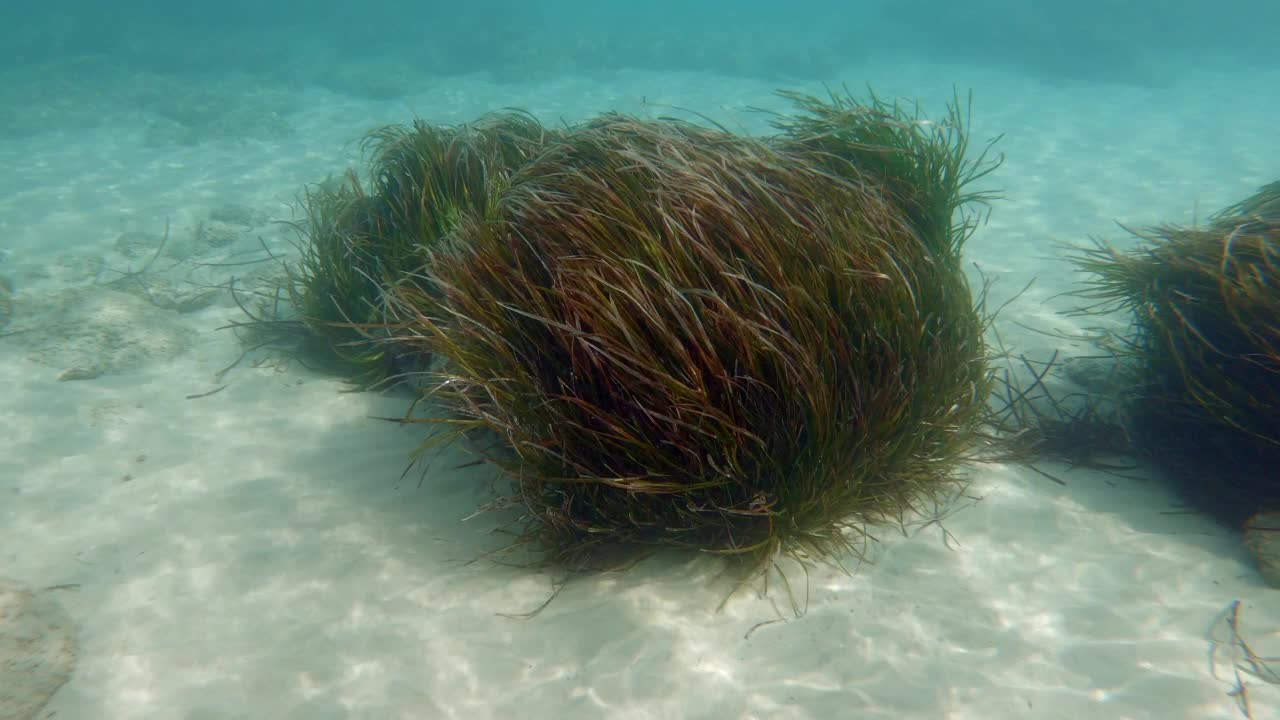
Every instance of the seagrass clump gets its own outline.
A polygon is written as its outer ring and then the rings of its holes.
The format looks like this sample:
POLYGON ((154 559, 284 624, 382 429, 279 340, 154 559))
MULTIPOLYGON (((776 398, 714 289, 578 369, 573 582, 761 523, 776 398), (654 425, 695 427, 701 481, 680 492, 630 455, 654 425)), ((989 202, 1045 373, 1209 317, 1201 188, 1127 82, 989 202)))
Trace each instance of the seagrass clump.
POLYGON ((1139 384, 1129 393, 1128 412, 1133 442, 1174 476, 1193 498, 1236 525, 1255 510, 1280 507, 1280 313, 1280 181, 1212 217, 1205 225, 1194 227, 1161 226, 1136 233, 1138 246, 1125 252, 1100 243, 1076 256, 1075 264, 1092 275, 1081 295, 1098 300, 1097 311, 1120 309, 1133 313, 1134 333, 1128 344, 1141 371, 1139 384))
POLYGON ((910 108, 871 95, 866 101, 832 92, 826 99, 794 92, 780 93, 792 101, 800 112, 779 116, 772 125, 780 131, 776 144, 792 155, 839 175, 852 166, 859 172, 855 180, 871 179, 913 226, 923 242, 940 258, 959 261, 963 244, 972 234, 982 217, 977 213, 956 213, 957 208, 986 207, 993 194, 973 186, 998 167, 1000 161, 988 158, 988 153, 999 137, 992 140, 974 157, 969 153, 970 101, 962 105, 958 98, 950 104, 945 118, 935 121, 924 116, 917 105, 910 108))
POLYGON ((978 428, 989 386, 982 322, 959 262, 952 218, 964 218, 961 186, 924 170, 889 189, 883 169, 860 166, 860 144, 875 143, 883 156, 903 155, 920 168, 962 167, 963 130, 935 143, 939 127, 905 122, 885 108, 876 108, 821 152, 792 138, 749 139, 676 121, 649 122, 612 114, 567 130, 511 175, 487 213, 464 216, 430 250, 424 267, 388 292, 400 343, 442 359, 429 391, 450 410, 438 441, 460 434, 490 437, 482 451, 513 481, 508 503, 523 512, 524 539, 573 566, 590 565, 603 548, 669 546, 765 557, 780 549, 808 557, 858 547, 866 524, 897 520, 955 488, 956 472, 978 428), (894 133, 881 133, 875 119, 894 124, 894 133))
POLYGON ((304 199, 306 218, 298 226, 304 237, 302 257, 291 283, 295 304, 307 325, 343 360, 355 368, 354 377, 369 384, 384 380, 397 371, 404 354, 395 342, 393 328, 388 328, 386 291, 400 279, 420 269, 434 247, 463 216, 486 214, 509 174, 539 152, 550 134, 533 118, 520 112, 490 115, 473 124, 450 127, 435 126, 424 122, 384 127, 365 138, 365 150, 371 161, 367 187, 355 173, 310 187, 304 199))

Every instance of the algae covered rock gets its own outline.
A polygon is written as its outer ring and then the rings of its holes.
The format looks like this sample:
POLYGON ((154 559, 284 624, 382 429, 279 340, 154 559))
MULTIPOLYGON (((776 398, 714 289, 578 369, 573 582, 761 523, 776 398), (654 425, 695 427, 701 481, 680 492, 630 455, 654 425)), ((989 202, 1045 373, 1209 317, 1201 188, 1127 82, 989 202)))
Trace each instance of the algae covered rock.
POLYGON ((68 289, 36 295, 28 294, 19 297, 15 303, 15 320, 7 330, 13 333, 8 339, 20 348, 32 361, 57 368, 65 379, 88 379, 102 374, 128 370, 153 360, 169 360, 185 352, 193 343, 197 332, 181 320, 177 312, 159 307, 142 296, 102 287, 68 289))
POLYGON ((1271 510, 1257 513, 1248 520, 1244 527, 1244 539, 1246 547, 1256 560, 1259 571, 1267 583, 1280 590, 1280 511, 1271 510))
POLYGON ((56 600, 47 592, 38 592, 10 579, 0 578, 0 717, 9 720, 28 720, 38 717, 49 700, 69 679, 76 660, 75 632, 71 618, 56 600))

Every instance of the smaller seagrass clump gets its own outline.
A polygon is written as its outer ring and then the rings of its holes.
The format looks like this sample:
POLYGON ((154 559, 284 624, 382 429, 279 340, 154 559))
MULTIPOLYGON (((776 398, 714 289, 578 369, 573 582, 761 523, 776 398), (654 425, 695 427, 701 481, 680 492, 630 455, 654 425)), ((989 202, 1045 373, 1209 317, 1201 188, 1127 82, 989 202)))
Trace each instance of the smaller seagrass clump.
POLYGON ((428 388, 452 413, 441 421, 458 433, 488 435, 486 455, 514 481, 509 503, 523 510, 525 538, 571 566, 590 565, 603 547, 668 546, 767 557, 780 548, 806 557, 854 547, 866 522, 901 521, 912 509, 950 492, 983 416, 989 381, 982 319, 962 270, 958 249, 973 227, 961 188, 991 166, 966 163, 959 115, 932 126, 885 104, 804 100, 808 121, 780 124, 784 134, 760 141, 673 121, 649 122, 612 114, 567 130, 509 175, 484 212, 458 216, 445 234, 425 233, 426 262, 419 271, 388 285, 397 344, 441 359, 428 388))
POLYGON ((1139 384, 1128 393, 1127 410, 1134 445, 1167 470, 1186 489, 1189 497, 1237 527, 1254 511, 1280 509, 1280 347, 1280 182, 1268 185, 1247 200, 1219 212, 1203 227, 1160 226, 1137 234, 1139 247, 1123 252, 1101 243, 1074 258, 1077 266, 1094 275, 1081 295, 1102 301, 1097 310, 1125 309, 1133 314, 1136 331, 1129 344, 1141 371, 1139 384))
POLYGON ((354 174, 310 187, 304 201, 307 216, 298 228, 304 237, 303 256, 290 285, 294 304, 311 330, 325 339, 329 348, 356 370, 357 379, 372 385, 394 374, 404 356, 388 326, 386 289, 422 268, 432 249, 462 217, 485 215, 509 174, 539 152, 552 134, 531 117, 520 113, 493 114, 471 125, 439 128, 419 121, 410 126, 388 126, 369 135, 364 148, 371 157, 370 183, 367 189, 354 174))

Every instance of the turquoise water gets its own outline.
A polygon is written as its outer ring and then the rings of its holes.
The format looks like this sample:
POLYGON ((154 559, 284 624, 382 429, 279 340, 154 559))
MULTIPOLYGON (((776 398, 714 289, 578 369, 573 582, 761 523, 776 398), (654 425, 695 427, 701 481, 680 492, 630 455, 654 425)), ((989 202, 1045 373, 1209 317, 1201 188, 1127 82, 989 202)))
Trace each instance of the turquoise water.
MULTIPOLYGON (((369 419, 403 414, 405 396, 349 392, 333 377, 251 355, 225 327, 240 311, 225 287, 272 280, 270 257, 296 258, 292 220, 302 187, 359 164, 362 133, 416 116, 456 124, 505 107, 524 108, 549 125, 615 109, 648 117, 703 114, 741 132, 768 132, 766 109, 783 109, 773 90, 842 86, 920 102, 936 118, 956 91, 974 90, 974 141, 998 136, 1006 164, 984 182, 1004 195, 965 251, 994 285, 993 305, 1015 297, 998 326, 1006 342, 1032 357, 1088 355, 1086 321, 1062 315, 1072 280, 1057 260, 1062 243, 1127 238, 1114 224, 1190 223, 1280 177, 1280 57, 1274 51, 1280 4, 1231 0, 1211 3, 884 0, 880 2, 432 3, 18 3, 0 4, 0 446, 0 662, 30 637, 44 653, 32 672, 0 674, 0 715, 23 699, 23 718, 793 718, 1243 718, 1221 637, 1221 612, 1237 600, 1260 653, 1280 621, 1280 607, 1232 530, 1190 511, 1153 476, 1130 482, 1089 470, 1053 467, 1064 487, 1016 465, 979 468, 946 527, 887 528, 870 565, 806 575, 807 612, 796 618, 778 588, 740 593, 720 611, 727 587, 714 561, 673 559, 571 584, 535 619, 509 617, 539 607, 554 587, 554 575, 469 561, 495 547, 489 515, 465 520, 492 497, 487 475, 443 460, 423 484, 400 476, 420 433, 369 419), (43 620, 46 632, 16 631, 16 606, 43 620)), ((1280 692, 1266 679, 1248 678, 1252 718, 1280 717, 1280 692)))
MULTIPOLYGON (((1229 0, 1212 4, 1090 1, 1066 5, 999 0, 954 3, 923 0, 765 2, 533 3, 484 1, 451 5, 415 2, 338 3, 260 3, 239 0, 205 6, 157 2, 32 4, 12 2, 0 10, 0 131, 7 137, 62 127, 83 127, 115 112, 148 111, 209 132, 268 131, 265 115, 289 112, 287 94, 307 86, 324 87, 353 97, 389 100, 411 95, 431 79, 480 75, 498 82, 517 84, 569 76, 606 77, 618 71, 705 73, 792 85, 875 82, 879 78, 849 76, 851 66, 931 63, 941 65, 999 67, 1051 84, 1100 83, 1146 88, 1167 87, 1192 71, 1212 67, 1241 74, 1276 67, 1272 29, 1280 20, 1280 8, 1258 0, 1229 0), (231 77, 278 96, 277 103, 237 109, 225 107, 212 90, 200 101, 186 96, 231 77)), ((1252 102, 1242 97, 1232 112, 1249 114, 1252 102)))
POLYGON ((487 72, 514 80, 533 75, 637 69, 717 72, 812 81, 837 79, 840 68, 871 56, 1005 64, 1058 81, 1158 82, 1181 66, 1225 61, 1243 66, 1275 63, 1273 29, 1280 20, 1280 8, 1260 0, 1227 0, 1216 3, 1088 0, 1067 4, 988 0, 954 3, 923 0, 760 2, 501 2, 490 0, 453 4, 400 1, 271 3, 240 1, 188 5, 136 1, 111 4, 66 2, 47 5, 11 2, 0 12, 3 64, 9 68, 31 68, 90 55, 120 69, 168 71, 240 71, 282 81, 315 82, 343 68, 382 58, 403 61, 424 75, 487 72))

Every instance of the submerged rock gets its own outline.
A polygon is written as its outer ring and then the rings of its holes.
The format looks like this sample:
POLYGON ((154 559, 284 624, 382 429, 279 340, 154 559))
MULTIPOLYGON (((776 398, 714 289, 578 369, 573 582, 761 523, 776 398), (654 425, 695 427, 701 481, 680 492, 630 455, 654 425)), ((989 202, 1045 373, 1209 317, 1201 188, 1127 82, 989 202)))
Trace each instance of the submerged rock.
POLYGON ((36 296, 18 298, 10 339, 33 361, 59 369, 62 379, 84 379, 134 368, 152 361, 172 360, 191 347, 196 332, 184 322, 178 312, 139 296, 102 286, 85 288, 72 288, 36 296))
POLYGON ((1280 589, 1280 509, 1255 513, 1244 526, 1244 539, 1246 547, 1255 558, 1260 572, 1270 586, 1280 589))
POLYGON ((76 659, 74 630, 71 618, 58 602, 46 592, 38 592, 12 580, 0 578, 0 679, 0 719, 25 720, 38 717, 42 709, 57 691, 69 678, 76 659))

